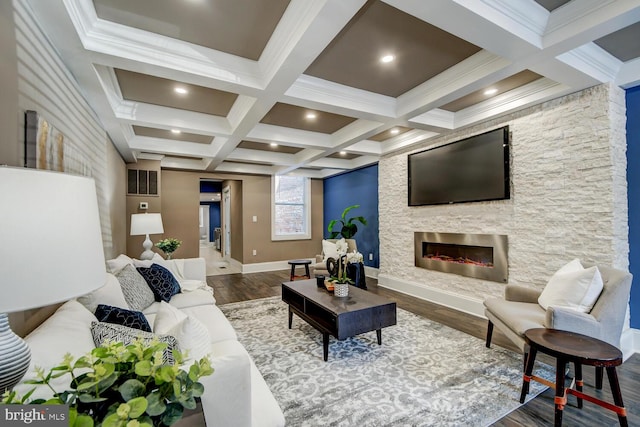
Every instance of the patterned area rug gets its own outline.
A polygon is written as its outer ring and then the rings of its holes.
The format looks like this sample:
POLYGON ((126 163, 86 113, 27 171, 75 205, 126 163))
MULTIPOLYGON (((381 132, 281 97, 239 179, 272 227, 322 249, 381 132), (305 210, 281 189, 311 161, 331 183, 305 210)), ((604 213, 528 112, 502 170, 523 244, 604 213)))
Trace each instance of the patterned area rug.
MULTIPOLYGON (((375 331, 341 341, 331 337, 328 362, 323 362, 321 334, 294 314, 292 330, 287 329, 288 306, 278 297, 257 300, 224 305, 220 307, 237 332, 239 340, 249 352, 283 410, 288 426, 486 426, 520 406, 519 399, 522 377, 522 360, 520 355, 495 346, 488 350, 482 340, 400 309, 397 310, 398 325, 382 329, 382 345, 378 346, 375 331)), ((539 363, 535 373, 553 381, 554 375, 550 367, 539 363)), ((529 400, 546 388, 532 381, 529 400)))

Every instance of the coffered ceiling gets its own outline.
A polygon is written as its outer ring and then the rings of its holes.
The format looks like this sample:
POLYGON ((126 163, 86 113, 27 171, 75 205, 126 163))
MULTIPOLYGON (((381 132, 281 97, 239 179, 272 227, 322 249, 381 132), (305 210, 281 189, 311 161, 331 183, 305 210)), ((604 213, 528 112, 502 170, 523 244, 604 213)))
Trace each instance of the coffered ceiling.
POLYGON ((265 174, 293 173, 320 178, 374 163, 382 156, 456 129, 605 82, 628 88, 640 84, 640 0, 164 0, 28 0, 44 30, 81 87, 125 161, 159 159, 163 168, 265 174))

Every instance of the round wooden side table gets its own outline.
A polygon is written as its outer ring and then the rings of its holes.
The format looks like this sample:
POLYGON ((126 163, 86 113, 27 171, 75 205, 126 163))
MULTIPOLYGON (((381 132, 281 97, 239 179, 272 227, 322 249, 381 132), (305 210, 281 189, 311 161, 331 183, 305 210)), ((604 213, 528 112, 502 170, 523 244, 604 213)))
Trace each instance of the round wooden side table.
POLYGON ((607 343, 595 338, 572 332, 553 329, 536 328, 527 330, 524 335, 525 340, 530 347, 526 363, 520 402, 524 403, 526 395, 529 391, 529 384, 531 380, 537 381, 555 389, 555 426, 561 426, 564 407, 567 402, 567 394, 576 395, 578 403, 578 408, 582 408, 583 399, 615 412, 618 416, 620 426, 628 426, 628 423, 617 376, 616 367, 622 364, 622 354, 619 349, 607 343), (614 401, 613 404, 583 393, 582 365, 595 366, 597 379, 596 388, 602 388, 601 380, 602 368, 606 369, 614 401), (556 380, 555 384, 532 374, 536 356, 538 351, 556 358, 556 380), (573 363, 575 370, 575 383, 565 388, 565 370, 567 363, 573 363))
POLYGON ((292 260, 288 261, 288 264, 291 265, 290 276, 290 281, 293 281, 299 278, 303 278, 310 279, 310 275, 309 266, 312 262, 309 260, 299 259, 297 260, 292 260), (305 275, 296 275, 296 266, 304 266, 305 270, 305 275))

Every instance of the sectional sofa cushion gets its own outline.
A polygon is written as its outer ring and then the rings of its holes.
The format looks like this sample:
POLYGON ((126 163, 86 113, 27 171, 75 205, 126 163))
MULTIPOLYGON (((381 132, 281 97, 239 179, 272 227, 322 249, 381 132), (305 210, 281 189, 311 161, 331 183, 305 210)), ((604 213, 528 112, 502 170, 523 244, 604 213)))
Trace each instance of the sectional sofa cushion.
MULTIPOLYGON (((27 336, 25 340, 31 351, 31 360, 29 369, 22 381, 36 380, 36 367, 42 367, 47 370, 55 366, 59 366, 63 360, 66 353, 70 353, 75 359, 88 353, 95 347, 90 329, 91 323, 97 320, 93 313, 88 310, 76 300, 70 300, 65 303, 50 317, 27 336)), ((47 399, 51 397, 51 390, 47 387, 21 383, 13 389, 22 395, 35 388, 32 399, 43 398, 47 399)), ((51 385, 56 390, 61 391, 69 388, 70 379, 68 375, 51 379, 51 385)))
POLYGON ((138 339, 147 345, 155 340, 168 344, 163 353, 163 362, 169 364, 174 364, 175 360, 173 356, 172 349, 180 350, 176 338, 169 335, 161 335, 115 324, 95 321, 91 323, 91 333, 96 347, 104 345, 110 342, 121 342, 125 345, 129 345, 138 339))
POLYGON ((129 308, 129 307, 125 299, 118 279, 112 274, 107 273, 106 278, 105 285, 94 291, 86 295, 77 298, 77 301, 85 307, 89 312, 94 313, 99 303, 100 304, 107 304, 113 306, 125 308, 129 308))
POLYGON ((172 296, 177 294, 181 291, 179 283, 169 270, 157 264, 152 264, 149 268, 141 267, 137 268, 138 272, 142 275, 154 294, 156 301, 162 301, 169 302, 172 296))
POLYGON ((141 274, 136 269, 133 265, 127 263, 127 265, 115 274, 115 275, 119 282, 125 299, 128 305, 132 310, 141 311, 150 305, 155 302, 155 295, 141 274))
POLYGON ((95 315, 98 321, 121 325, 141 330, 147 332, 152 332, 151 328, 147 320, 142 312, 130 310, 118 307, 115 307, 103 304, 99 304, 96 310, 95 315))
POLYGON ((597 267, 595 266, 585 269, 577 258, 570 262, 558 270, 550 279, 539 297, 538 302, 540 306, 546 310, 552 306, 571 308, 580 312, 589 313, 593 307, 604 287, 601 275, 597 267))
POLYGON ((189 364, 194 360, 199 360, 210 353, 211 340, 206 326, 195 317, 187 314, 172 305, 162 301, 154 319, 153 328, 154 333, 161 334, 167 334, 176 337, 179 345, 182 351, 187 353, 185 359, 185 363, 189 364))

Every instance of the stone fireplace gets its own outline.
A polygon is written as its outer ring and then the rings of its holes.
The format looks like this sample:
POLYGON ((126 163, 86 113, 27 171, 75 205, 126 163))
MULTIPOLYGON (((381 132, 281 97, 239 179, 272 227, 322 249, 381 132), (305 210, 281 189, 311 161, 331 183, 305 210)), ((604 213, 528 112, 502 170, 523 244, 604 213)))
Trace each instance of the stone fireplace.
POLYGON ((506 283, 508 279, 508 265, 507 250, 508 244, 506 235, 487 234, 442 233, 428 232, 414 232, 414 247, 415 265, 422 268, 487 280, 506 283))

